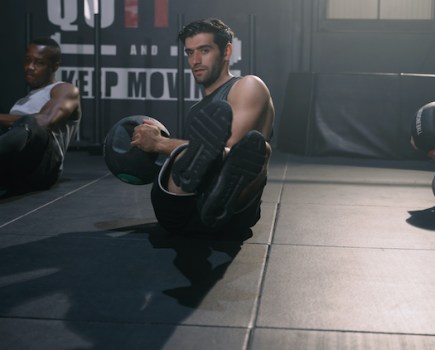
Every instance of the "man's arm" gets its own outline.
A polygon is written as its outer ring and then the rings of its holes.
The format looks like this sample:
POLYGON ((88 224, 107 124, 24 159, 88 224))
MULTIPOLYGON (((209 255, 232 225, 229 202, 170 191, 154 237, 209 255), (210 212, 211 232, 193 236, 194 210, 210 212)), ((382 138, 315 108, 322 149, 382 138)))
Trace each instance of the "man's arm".
MULTIPOLYGON (((231 90, 228 99, 233 111, 232 134, 226 145, 230 147, 236 143, 250 130, 257 130, 263 133, 266 139, 270 138, 272 130, 272 124, 274 116, 274 108, 269 91, 264 83, 258 77, 252 76, 246 76, 235 84, 231 90)), ((189 142, 184 140, 169 138, 162 136, 159 128, 150 121, 145 120, 143 124, 135 128, 132 139, 132 145, 136 146, 145 151, 169 154, 180 145, 189 142)))
POLYGON ((76 119, 80 118, 80 97, 78 88, 71 84, 67 83, 62 83, 55 86, 51 91, 51 98, 42 108, 39 113, 35 114, 35 117, 39 125, 43 127, 50 128, 60 122, 67 119, 76 119))
POLYGON ((4 126, 9 127, 13 125, 15 121, 22 117, 23 116, 19 116, 7 114, 0 114, 0 125, 4 126))
POLYGON ((152 152, 164 154, 169 155, 174 149, 183 144, 187 143, 187 141, 179 139, 175 139, 163 136, 159 127, 150 120, 144 120, 144 123, 136 127, 132 136, 132 140, 131 144, 137 147, 146 152, 152 152))
MULTIPOLYGON (((80 97, 78 88, 71 84, 67 83, 62 83, 55 86, 51 91, 51 98, 41 109, 38 113, 34 114, 35 118, 40 126, 47 128, 50 128, 60 121, 71 118, 80 118, 80 97)), ((0 124, 9 127, 13 125, 15 121, 22 117, 21 115, 0 114, 0 124)))
POLYGON ((230 91, 228 98, 228 102, 231 106, 233 111, 232 134, 227 143, 227 147, 231 147, 236 143, 250 130, 257 130, 262 133, 266 139, 270 138, 272 130, 272 126, 274 115, 274 108, 270 94, 268 89, 262 80, 255 76, 246 76, 237 82, 230 91))

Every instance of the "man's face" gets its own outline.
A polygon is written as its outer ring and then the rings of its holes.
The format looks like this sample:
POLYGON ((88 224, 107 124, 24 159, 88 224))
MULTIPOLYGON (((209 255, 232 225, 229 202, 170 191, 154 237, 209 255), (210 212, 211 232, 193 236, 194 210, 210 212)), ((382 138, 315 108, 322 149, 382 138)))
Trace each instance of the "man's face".
POLYGON ((43 87, 51 83, 56 67, 51 60, 51 53, 48 47, 44 46, 35 45, 31 44, 28 48, 26 52, 24 64, 24 70, 26 83, 33 89, 43 87))
POLYGON ((187 55, 189 64, 196 82, 203 85, 204 87, 208 87, 218 80, 222 72, 224 72, 225 56, 220 52, 219 48, 215 42, 213 34, 209 33, 201 33, 185 39, 185 51, 187 55))

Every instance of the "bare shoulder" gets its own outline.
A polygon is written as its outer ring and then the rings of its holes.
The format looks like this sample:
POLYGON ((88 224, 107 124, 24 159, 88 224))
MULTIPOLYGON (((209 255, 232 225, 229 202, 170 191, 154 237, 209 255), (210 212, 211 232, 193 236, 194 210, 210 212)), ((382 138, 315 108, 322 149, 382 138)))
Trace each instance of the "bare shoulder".
POLYGON ((268 89, 266 85, 263 81, 262 79, 257 76, 253 75, 246 75, 236 82, 235 86, 239 86, 239 88, 257 88, 269 90, 268 89))
POLYGON ((233 96, 238 98, 242 96, 251 96, 254 98, 262 97, 266 98, 270 97, 269 90, 264 82, 260 78, 255 75, 246 75, 240 79, 235 83, 230 91, 230 95, 229 97, 233 96))
POLYGON ((53 87, 51 91, 52 98, 53 97, 67 96, 70 98, 76 98, 78 99, 80 95, 79 90, 76 86, 70 83, 65 82, 61 82, 53 87))
POLYGON ((237 98, 244 97, 248 98, 265 100, 270 99, 270 93, 268 88, 264 82, 258 76, 252 75, 248 75, 243 77, 235 83, 229 94, 229 98, 237 98))

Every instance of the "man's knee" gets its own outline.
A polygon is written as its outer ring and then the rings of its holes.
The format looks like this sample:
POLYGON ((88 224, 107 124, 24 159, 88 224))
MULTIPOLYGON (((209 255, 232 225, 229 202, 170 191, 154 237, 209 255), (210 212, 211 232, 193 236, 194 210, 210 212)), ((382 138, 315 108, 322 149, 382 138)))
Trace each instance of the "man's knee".
POLYGON ((31 134, 30 127, 25 123, 21 123, 21 118, 10 128, 2 128, 0 131, 0 155, 20 152, 24 149, 28 142, 30 138, 31 134))

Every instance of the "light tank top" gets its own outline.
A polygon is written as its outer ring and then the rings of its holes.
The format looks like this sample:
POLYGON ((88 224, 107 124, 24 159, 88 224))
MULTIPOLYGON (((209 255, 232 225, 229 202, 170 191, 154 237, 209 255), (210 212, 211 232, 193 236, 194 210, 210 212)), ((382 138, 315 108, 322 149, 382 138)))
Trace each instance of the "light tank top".
MULTIPOLYGON (((53 83, 42 88, 33 90, 26 96, 17 101, 10 111, 10 115, 30 115, 39 113, 42 108, 51 98, 51 92, 52 88, 59 84, 63 83, 62 81, 53 83)), ((63 162, 66 151, 71 140, 74 136, 78 129, 80 117, 76 120, 69 119, 59 123, 53 128, 50 131, 54 139, 54 144, 63 162)))

